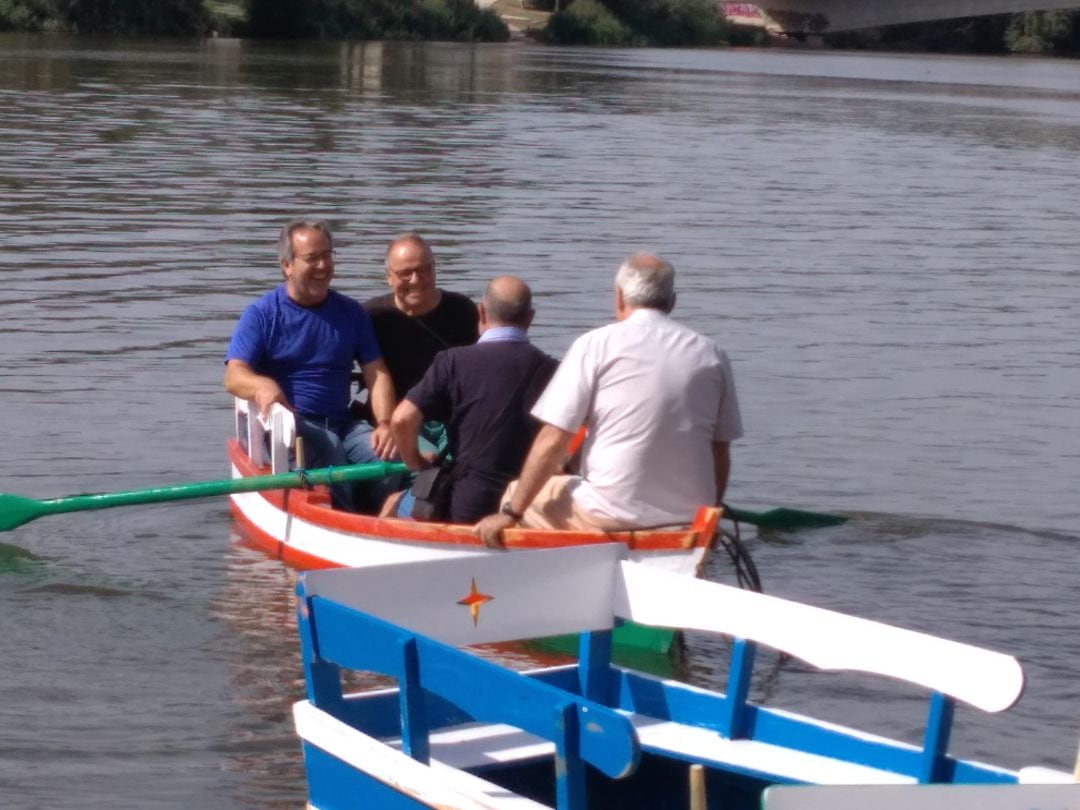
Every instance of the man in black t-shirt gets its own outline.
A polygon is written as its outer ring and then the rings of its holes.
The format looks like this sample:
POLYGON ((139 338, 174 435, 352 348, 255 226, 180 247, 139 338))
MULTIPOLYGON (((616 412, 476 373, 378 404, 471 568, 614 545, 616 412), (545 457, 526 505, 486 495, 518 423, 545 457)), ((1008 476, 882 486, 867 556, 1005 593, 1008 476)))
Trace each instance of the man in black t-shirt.
MULTIPOLYGON (((518 278, 503 275, 488 283, 479 310, 480 340, 474 345, 449 349, 438 354, 420 382, 407 393, 394 411, 391 427, 403 460, 414 471, 429 465, 419 452, 418 435, 424 419, 437 419, 446 423, 450 450, 457 466, 450 497, 450 522, 471 523, 498 509, 499 499, 508 482, 517 476, 540 423, 528 413, 554 372, 558 362, 530 344, 526 333, 534 314, 529 287, 518 278)), ((407 493, 397 514, 408 514, 410 501, 407 493)))
POLYGON ((370 318, 398 397, 402 396, 418 383, 438 352, 452 347, 470 345, 478 339, 478 311, 476 305, 465 296, 437 288, 435 280, 435 263, 431 248, 419 234, 407 233, 392 240, 387 249, 385 262, 386 278, 392 292, 369 300, 363 304, 370 318))

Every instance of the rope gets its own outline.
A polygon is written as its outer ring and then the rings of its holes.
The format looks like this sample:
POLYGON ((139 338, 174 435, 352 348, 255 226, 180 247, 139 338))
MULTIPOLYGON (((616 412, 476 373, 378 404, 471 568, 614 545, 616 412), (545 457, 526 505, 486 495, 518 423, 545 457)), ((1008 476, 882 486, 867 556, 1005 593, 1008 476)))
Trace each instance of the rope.
POLYGON ((734 567, 737 582, 740 588, 752 590, 759 593, 763 592, 760 576, 753 560, 740 538, 740 530, 738 521, 732 520, 733 532, 722 527, 718 527, 714 542, 723 548, 727 553, 734 567))

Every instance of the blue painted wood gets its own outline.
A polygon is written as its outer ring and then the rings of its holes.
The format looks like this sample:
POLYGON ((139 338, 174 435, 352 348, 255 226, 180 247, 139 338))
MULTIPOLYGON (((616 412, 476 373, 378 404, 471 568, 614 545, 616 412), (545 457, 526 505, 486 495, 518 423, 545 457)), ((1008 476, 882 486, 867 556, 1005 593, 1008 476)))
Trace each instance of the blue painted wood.
POLYGON ((566 726, 554 723, 553 713, 565 706, 588 715, 588 722, 577 723, 573 729, 576 739, 562 744, 567 751, 575 751, 599 771, 615 778, 634 771, 640 754, 636 733, 628 719, 599 704, 552 687, 426 637, 418 636, 374 617, 315 596, 307 601, 307 611, 314 643, 304 646, 305 670, 312 672, 316 663, 326 661, 356 670, 377 672, 398 678, 407 690, 425 690, 441 697, 478 721, 506 723, 559 744, 566 726), (411 639, 415 645, 415 667, 407 664, 401 650, 411 639))
POLYGON ((420 808, 429 808, 429 805, 401 793, 369 775, 357 770, 308 742, 303 744, 305 770, 309 789, 309 805, 324 810, 355 810, 359 808, 378 808, 382 810, 416 810, 420 808))
POLYGON ((417 639, 413 637, 403 642, 401 646, 403 676, 400 681, 399 688, 401 715, 401 734, 403 751, 414 759, 428 765, 430 756, 429 731, 426 716, 426 705, 423 690, 420 685, 417 639))
MULTIPOLYGON (((741 724, 744 737, 807 752, 833 756, 843 760, 917 777, 924 755, 919 748, 885 740, 874 740, 836 728, 830 728, 748 703, 743 703, 741 724)), ((661 719, 716 730, 726 706, 726 696, 692 689, 684 685, 612 667, 612 697, 611 706, 661 719)), ((988 783, 1015 781, 1015 777, 1004 775, 997 769, 941 757, 939 778, 943 780, 988 783)), ((739 771, 753 775, 761 775, 757 772, 739 771)))
POLYGON ((555 711, 555 723, 560 727, 561 733, 556 740, 555 772, 556 782, 556 807, 560 810, 586 810, 587 804, 584 763, 581 756, 578 717, 575 703, 566 702, 555 711))
POLYGON ((944 766, 951 732, 955 703, 953 699, 936 691, 931 697, 923 745, 923 753, 917 775, 919 783, 932 783, 944 780, 944 766))
POLYGON ((756 644, 743 639, 736 639, 733 644, 729 665, 727 697, 723 704, 719 732, 730 739, 746 737, 749 731, 748 726, 751 714, 748 710, 747 704, 756 650, 756 644))
POLYGON ((610 703, 611 681, 612 631, 594 631, 580 634, 580 644, 578 673, 579 679, 579 694, 589 699, 605 705, 610 703))
POLYGON ((300 584, 297 588, 297 605, 298 627, 308 700, 315 705, 326 708, 327 712, 340 705, 342 696, 339 667, 320 658, 312 612, 311 600, 306 597, 300 584))
POLYGON ((610 706, 660 719, 686 723, 698 727, 719 730, 726 696, 722 694, 690 689, 676 683, 620 668, 612 668, 610 706))

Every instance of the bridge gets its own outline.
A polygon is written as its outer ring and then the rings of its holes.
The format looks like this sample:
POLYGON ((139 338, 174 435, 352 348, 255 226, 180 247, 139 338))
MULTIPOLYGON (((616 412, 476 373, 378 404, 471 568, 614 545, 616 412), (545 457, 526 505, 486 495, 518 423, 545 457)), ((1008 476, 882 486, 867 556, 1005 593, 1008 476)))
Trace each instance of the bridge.
POLYGON ((757 6, 761 13, 764 27, 782 32, 818 34, 897 24, 974 16, 1072 8, 1080 8, 1080 0, 762 0, 757 6))

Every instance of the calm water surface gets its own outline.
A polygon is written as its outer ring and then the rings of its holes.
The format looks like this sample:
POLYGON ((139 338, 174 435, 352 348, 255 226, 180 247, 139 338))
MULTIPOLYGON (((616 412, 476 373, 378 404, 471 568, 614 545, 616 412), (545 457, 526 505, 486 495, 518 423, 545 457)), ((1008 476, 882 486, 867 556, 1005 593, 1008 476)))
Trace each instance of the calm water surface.
MULTIPOLYGON (((679 272, 678 318, 723 342, 735 367, 748 436, 737 444, 730 502, 749 508, 784 505, 852 514, 844 527, 753 540, 767 591, 943 634, 1019 655, 1029 680, 1018 707, 992 719, 960 709, 955 751, 1012 766, 1038 762, 1071 768, 1080 731, 1076 597, 1080 399, 1079 252, 1080 64, 1059 61, 769 52, 559 50, 524 46, 278 45, 0 36, 0 46, 0 411, 6 431, 0 490, 38 497, 223 478, 231 406, 220 387, 224 347, 242 305, 276 282, 273 243, 281 220, 300 212, 327 216, 338 230, 338 288, 361 298, 382 291, 381 252, 391 234, 416 227, 434 241, 443 286, 473 295, 497 272, 523 275, 539 296, 535 341, 559 355, 576 334, 609 319, 611 275, 622 254, 644 247, 669 255, 679 272)), ((291 615, 292 573, 238 546, 224 501, 208 501, 42 518, 0 538, 0 796, 10 807, 300 807, 306 795, 288 707, 303 691, 291 615)), ((859 678, 821 677, 789 662, 763 678, 756 696, 914 738, 923 717, 914 695, 859 678)), ((707 639, 691 638, 685 666, 701 683, 719 682, 724 651, 707 639)), ((711 575, 731 577, 718 558, 711 575)))

